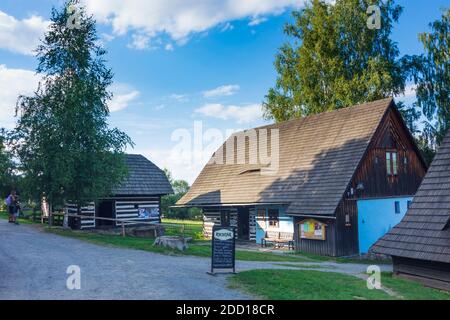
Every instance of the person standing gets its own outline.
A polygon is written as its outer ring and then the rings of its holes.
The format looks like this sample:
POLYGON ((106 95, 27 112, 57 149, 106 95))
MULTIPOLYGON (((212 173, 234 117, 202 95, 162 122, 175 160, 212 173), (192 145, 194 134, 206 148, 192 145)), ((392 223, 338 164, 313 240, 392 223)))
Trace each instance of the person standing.
POLYGON ((6 201, 5 201, 8 208, 9 220, 8 222, 11 223, 15 223, 16 221, 16 192, 14 189, 6 199, 6 201))
POLYGON ((19 225, 18 219, 20 212, 21 208, 19 195, 17 193, 14 198, 14 210, 13 223, 16 223, 14 224, 19 225))

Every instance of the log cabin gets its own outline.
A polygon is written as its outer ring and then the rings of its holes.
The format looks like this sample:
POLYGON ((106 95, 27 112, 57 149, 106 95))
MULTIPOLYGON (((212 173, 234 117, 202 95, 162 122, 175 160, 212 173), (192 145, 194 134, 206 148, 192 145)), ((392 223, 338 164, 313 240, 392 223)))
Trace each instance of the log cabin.
MULTIPOLYGON (((79 219, 69 218, 69 226, 76 229, 111 228, 121 226, 122 222, 126 220, 125 225, 140 222, 160 222, 161 208, 161 197, 174 192, 164 172, 148 159, 141 155, 126 154, 124 160, 128 170, 128 176, 121 185, 113 189, 111 196, 92 202, 86 206, 81 208, 81 216, 91 216, 92 218, 84 217, 79 219), (116 219, 116 221, 108 220, 94 219, 94 217, 116 219)), ((72 204, 67 204, 65 210, 67 213, 77 215, 77 206, 72 204)))
POLYGON ((243 131, 232 135, 213 155, 210 161, 203 169, 187 194, 178 201, 177 206, 202 208, 204 219, 203 235, 210 237, 213 224, 236 226, 238 239, 260 243, 272 238, 292 240, 299 251, 331 256, 346 256, 366 253, 371 245, 402 219, 427 170, 427 166, 392 99, 390 98, 373 102, 243 131))
POLYGON ((380 239, 370 250, 375 253, 392 256, 393 261, 394 273, 399 276, 416 280, 428 286, 450 291, 450 130, 440 147, 424 180, 414 198, 410 208, 400 223, 380 239))

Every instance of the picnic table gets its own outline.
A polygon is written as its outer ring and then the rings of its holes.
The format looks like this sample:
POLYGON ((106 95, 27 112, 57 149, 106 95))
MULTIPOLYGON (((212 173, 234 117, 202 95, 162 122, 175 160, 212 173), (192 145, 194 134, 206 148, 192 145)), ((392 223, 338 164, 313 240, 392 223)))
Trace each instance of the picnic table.
POLYGON ((266 248, 268 243, 273 243, 276 247, 280 248, 281 246, 285 246, 287 245, 289 250, 294 250, 295 246, 293 238, 293 233, 288 232, 272 231, 266 231, 265 237, 261 239, 261 246, 266 248))

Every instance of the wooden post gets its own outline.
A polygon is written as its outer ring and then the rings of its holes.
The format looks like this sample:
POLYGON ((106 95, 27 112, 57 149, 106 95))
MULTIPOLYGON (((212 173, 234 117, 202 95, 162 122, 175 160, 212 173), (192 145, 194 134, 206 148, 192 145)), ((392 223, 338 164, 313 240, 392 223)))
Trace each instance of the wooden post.
POLYGON ((126 235, 125 229, 125 225, 123 221, 122 224, 122 236, 125 237, 126 235))

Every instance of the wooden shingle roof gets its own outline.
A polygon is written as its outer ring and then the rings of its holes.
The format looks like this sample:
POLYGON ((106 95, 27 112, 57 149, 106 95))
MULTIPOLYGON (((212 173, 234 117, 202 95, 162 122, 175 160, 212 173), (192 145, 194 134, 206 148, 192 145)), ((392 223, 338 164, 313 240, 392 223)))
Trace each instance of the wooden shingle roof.
POLYGON ((374 252, 393 256, 450 263, 450 144, 450 132, 448 132, 427 174, 414 198, 410 208, 401 222, 392 229, 376 243, 371 249, 374 252))
POLYGON ((128 169, 128 176, 122 184, 113 191, 113 194, 117 196, 121 195, 124 196, 140 196, 163 195, 174 193, 173 192, 171 185, 163 171, 148 159, 141 155, 126 154, 125 157, 125 163, 128 169))
MULTIPOLYGON (((373 136, 388 108, 394 105, 392 98, 382 100, 262 127, 255 129, 258 133, 267 128, 270 134, 271 129, 279 129, 279 169, 272 175, 261 174, 258 170, 266 170, 260 161, 255 164, 224 164, 210 163, 206 165, 187 194, 177 203, 178 205, 199 206, 237 204, 270 203, 287 204, 287 214, 300 214, 333 215, 373 136)), ((227 144, 236 138, 232 135, 222 147, 225 154, 227 144)), ((244 136, 248 131, 239 134, 244 136)))

